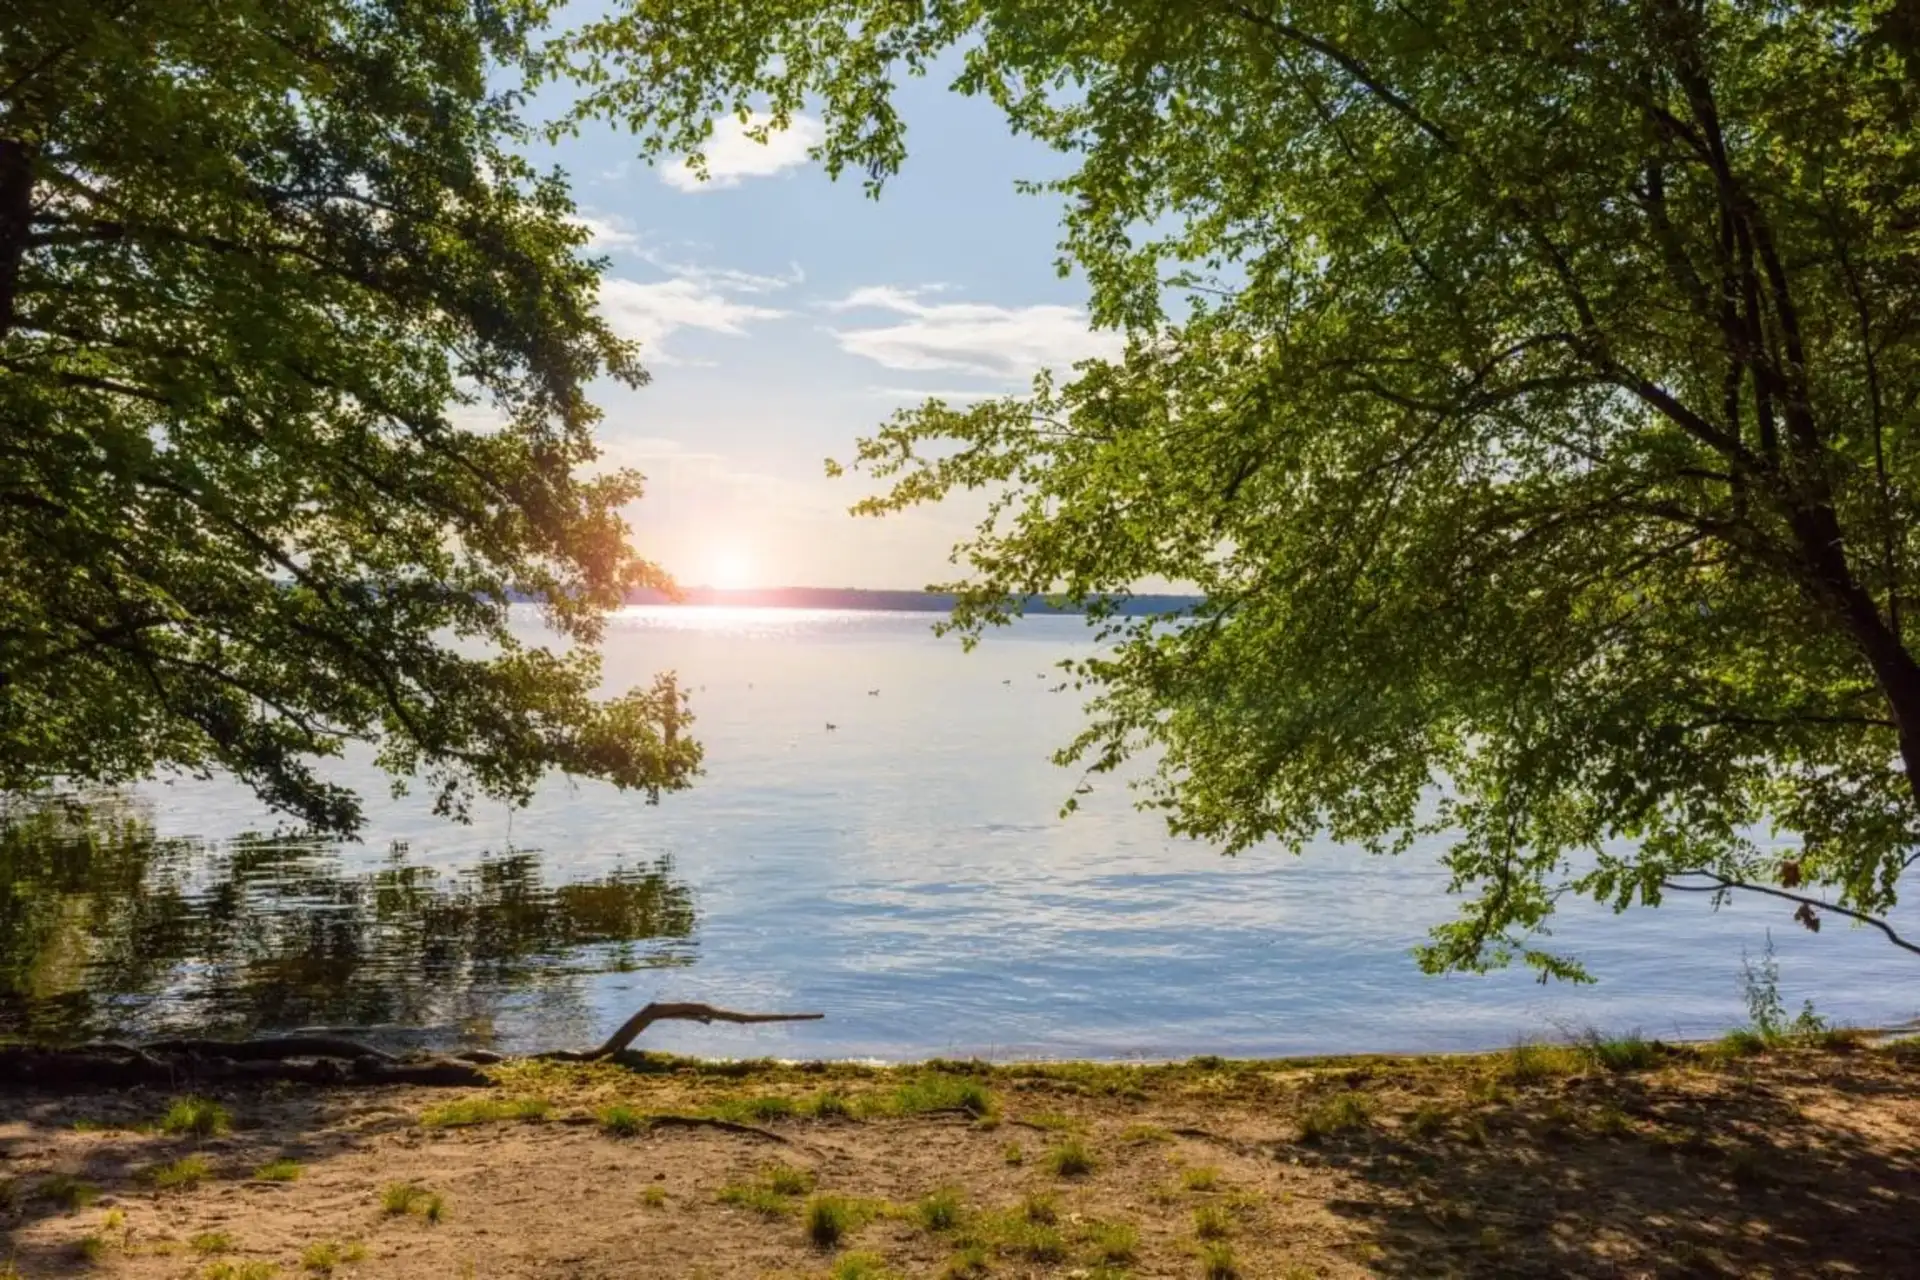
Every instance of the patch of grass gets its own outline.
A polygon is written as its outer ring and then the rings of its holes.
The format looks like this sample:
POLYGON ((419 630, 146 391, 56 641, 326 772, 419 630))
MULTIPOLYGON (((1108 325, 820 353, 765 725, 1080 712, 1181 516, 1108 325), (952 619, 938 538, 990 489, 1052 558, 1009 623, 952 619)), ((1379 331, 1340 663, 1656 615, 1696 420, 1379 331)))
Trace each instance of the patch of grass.
POLYGON ((1052 1224, 1058 1221, 1057 1202, 1052 1194, 1042 1193, 1029 1193, 1023 1200, 1019 1209, 1019 1216, 1027 1222, 1039 1224, 1052 1224))
POLYGON ((646 1117, 628 1106, 616 1104, 603 1108, 598 1114, 598 1122, 602 1131, 613 1137, 628 1138, 637 1136, 645 1131, 648 1126, 646 1117))
POLYGON ((1625 1036, 1613 1038, 1603 1038, 1596 1033, 1589 1033, 1580 1043, 1579 1050, 1593 1065, 1611 1073, 1627 1073, 1646 1070, 1658 1064, 1660 1050, 1636 1031, 1625 1036))
POLYGON ((263 1260, 243 1263, 225 1262, 211 1263, 201 1272, 202 1280, 272 1280, 278 1273, 278 1266, 263 1260))
POLYGON ((850 1203, 840 1196, 819 1195, 811 1198, 806 1204, 803 1219, 806 1238, 815 1246, 823 1249, 836 1247, 856 1226, 856 1216, 850 1203))
POLYGON ((504 1099, 482 1096, 457 1100, 431 1108, 422 1113, 420 1123, 427 1128, 458 1127, 511 1120, 544 1121, 552 1111, 552 1103, 544 1097, 530 1096, 504 1099))
POLYGON ((873 1253, 858 1252, 844 1255, 836 1264, 830 1273, 830 1280, 890 1280, 894 1273, 887 1269, 883 1258, 873 1253))
POLYGON ((253 1176, 257 1180, 273 1182, 291 1182, 296 1180, 303 1174, 303 1168, 298 1162, 291 1159, 281 1158, 264 1164, 256 1169, 253 1176))
POLYGON ((78 1257, 89 1264, 97 1262, 106 1253, 107 1241, 103 1236, 97 1233, 91 1233, 74 1242, 74 1250, 78 1257))
POLYGON ((1584 1060, 1582 1053, 1572 1047, 1524 1042, 1515 1045, 1504 1057, 1497 1070, 1500 1077, 1511 1084, 1523 1086, 1558 1077, 1577 1073, 1582 1067, 1584 1060))
POLYGON ((1607 1137, 1624 1137, 1633 1133, 1633 1126, 1627 1115, 1617 1106, 1605 1105, 1583 1116, 1583 1127, 1592 1135, 1607 1137))
POLYGON ((164 1165, 156 1166, 148 1171, 147 1178, 157 1190, 188 1190, 196 1187, 212 1175, 211 1167, 205 1158, 197 1154, 189 1154, 164 1165))
POLYGON ((1371 1122, 1372 1102, 1364 1093, 1346 1092, 1321 1101, 1309 1108, 1299 1121, 1300 1141, 1316 1143, 1330 1137, 1366 1128, 1371 1122))
POLYGON ((332 1241, 321 1241, 308 1245, 302 1254, 302 1265, 306 1270, 323 1275, 331 1274, 338 1266, 363 1260, 367 1254, 364 1246, 356 1242, 341 1243, 332 1241))
POLYGON ((791 1212, 794 1206, 790 1198, 770 1190, 762 1185, 751 1183, 735 1183, 722 1187, 716 1196, 719 1202, 730 1206, 749 1210, 770 1217, 779 1217, 791 1212))
POLYGON ((1066 1178, 1075 1178, 1087 1176, 1093 1172, 1096 1164, 1094 1156, 1079 1138, 1069 1138, 1049 1149, 1046 1155, 1046 1165, 1055 1176, 1066 1178))
POLYGON ((1024 1117, 1025 1123, 1032 1127, 1056 1133, 1083 1131, 1084 1123, 1074 1117, 1060 1113, 1041 1112, 1024 1117))
POLYGON ((1037 1263, 1055 1263, 1065 1260, 1068 1254, 1067 1243, 1058 1230, 1051 1225, 1026 1219, 1016 1219, 1009 1223, 1001 1236, 1000 1247, 1013 1256, 1037 1263))
POLYGON ((1233 1223, 1230 1213, 1219 1205, 1204 1205, 1194 1211, 1193 1222, 1195 1235, 1202 1240, 1223 1240, 1232 1233, 1233 1223))
POLYGON ((667 1195, 663 1187, 655 1185, 646 1188, 642 1193, 641 1198, 642 1204, 649 1208, 663 1208, 667 1203, 667 1195))
POLYGON ((800 1114, 819 1119, 849 1119, 854 1113, 853 1105, 845 1095, 837 1091, 827 1090, 810 1096, 802 1101, 799 1107, 800 1114))
POLYGON ((1183 1170, 1181 1174, 1181 1184, 1189 1191, 1202 1192, 1213 1191, 1219 1184, 1219 1170, 1213 1166, 1193 1166, 1183 1170))
POLYGON ((1151 1124, 1137 1124, 1126 1127, 1119 1136, 1121 1141, 1130 1144, 1163 1143, 1172 1141, 1173 1135, 1166 1129, 1160 1126, 1151 1124))
POLYGON ((1025 1154, 1023 1147, 1017 1142, 1009 1142, 1003 1147, 1002 1154, 1004 1162, 1010 1166, 1020 1166, 1024 1164, 1025 1154))
POLYGON ((1200 1269, 1203 1280, 1241 1280, 1242 1274, 1231 1246, 1224 1242, 1216 1241, 1204 1245, 1200 1254, 1200 1269))
POLYGON ((36 1197, 55 1203, 70 1212, 78 1211, 93 1203, 99 1197, 99 1189, 91 1184, 67 1174, 54 1174, 40 1182, 35 1190, 36 1197))
POLYGON ((1405 1122, 1405 1128, 1413 1137, 1430 1138, 1438 1135, 1446 1129, 1450 1119, 1450 1112, 1443 1106, 1430 1102, 1422 1102, 1405 1122))
POLYGON ((899 1085, 887 1100, 886 1113, 904 1116, 943 1111, 958 1111, 981 1119, 993 1114, 996 1108, 993 1095, 984 1083, 971 1077, 936 1073, 917 1077, 899 1085))
POLYGON ((915 1207, 915 1215, 921 1226, 929 1231, 936 1232, 951 1230, 959 1225, 964 1213, 962 1201, 957 1193, 949 1189, 939 1189, 921 1199, 915 1207))
POLYGON ((190 1095, 174 1099, 159 1122, 159 1129, 166 1134, 210 1137, 226 1133, 231 1127, 231 1115, 227 1109, 216 1101, 190 1095))
POLYGON ((1136 1259, 1139 1247, 1139 1234, 1137 1228, 1127 1223, 1097 1223, 1090 1228, 1087 1239, 1095 1262, 1110 1264, 1128 1264, 1136 1259))
POLYGON ((941 1280, 980 1280, 990 1273, 990 1253, 984 1244, 974 1242, 963 1246, 948 1261, 941 1274, 941 1280))
POLYGON ((223 1232, 202 1232, 189 1238, 189 1246, 196 1252, 204 1256, 215 1256, 233 1251, 235 1246, 231 1236, 223 1232))
POLYGON ((763 1183, 768 1189, 783 1195, 802 1195, 812 1190, 817 1182, 813 1171, 783 1164, 775 1164, 763 1172, 763 1183))
POLYGON ((1739 1029, 1728 1033, 1720 1039, 1705 1047, 1704 1053, 1712 1060, 1729 1061, 1763 1054, 1768 1047, 1768 1040, 1759 1032, 1749 1029, 1739 1029))
POLYGON ((443 1196, 415 1183, 407 1182, 388 1183, 382 1192, 381 1207, 386 1216, 418 1215, 430 1224, 437 1224, 445 1218, 446 1206, 443 1196))

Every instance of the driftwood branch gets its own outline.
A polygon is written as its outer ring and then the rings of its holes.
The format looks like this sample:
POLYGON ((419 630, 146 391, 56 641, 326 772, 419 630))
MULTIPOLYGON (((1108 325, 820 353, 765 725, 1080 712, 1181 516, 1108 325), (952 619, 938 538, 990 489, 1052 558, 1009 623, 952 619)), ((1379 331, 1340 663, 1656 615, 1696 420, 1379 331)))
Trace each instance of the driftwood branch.
POLYGON ((1664 880, 1663 887, 1675 891, 1723 893, 1735 890, 1746 890, 1792 902, 1810 910, 1831 912, 1880 930, 1895 946, 1920 956, 1920 945, 1903 938, 1886 920, 1819 898, 1800 894, 1776 887, 1735 880, 1710 871, 1696 870, 1682 874, 1703 878, 1710 883, 1690 884, 1671 879, 1664 880))
MULTIPOLYGON (((64 1087, 82 1084, 122 1087, 144 1084, 171 1085, 194 1082, 283 1080, 320 1085, 410 1084, 482 1087, 491 1082, 481 1067, 506 1060, 499 1054, 479 1050, 447 1056, 401 1057, 342 1036, 295 1035, 238 1041, 178 1037, 143 1043, 95 1042, 69 1047, 26 1046, 0 1049, 0 1084, 64 1087)), ((820 1013, 744 1013, 698 1003, 650 1003, 624 1022, 604 1043, 590 1050, 560 1050, 532 1055, 535 1059, 586 1062, 611 1058, 624 1050, 649 1026, 664 1019, 747 1024, 821 1019, 820 1013)))

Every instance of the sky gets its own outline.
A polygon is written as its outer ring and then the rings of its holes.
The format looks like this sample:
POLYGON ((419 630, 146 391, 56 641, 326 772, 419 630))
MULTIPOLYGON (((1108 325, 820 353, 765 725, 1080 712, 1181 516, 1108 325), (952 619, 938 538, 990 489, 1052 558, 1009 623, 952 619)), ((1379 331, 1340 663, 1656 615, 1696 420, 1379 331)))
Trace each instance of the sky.
POLYGON ((1116 350, 1117 338, 1088 329, 1085 282, 1058 278, 1054 265, 1060 234, 1056 201, 1015 191, 1016 180, 1053 177, 1062 160, 1010 131, 992 104, 959 97, 938 74, 903 84, 899 102, 908 125, 909 160, 876 202, 864 194, 857 174, 833 182, 806 154, 821 125, 805 114, 767 146, 749 141, 734 119, 721 121, 706 151, 708 178, 701 182, 682 162, 644 163, 628 134, 596 128, 536 155, 566 171, 595 252, 611 259, 600 305, 615 330, 638 341, 651 382, 636 391, 605 382, 595 387, 605 457, 648 476, 648 496, 629 513, 639 548, 689 585, 918 587, 958 577, 947 556, 979 511, 959 504, 876 519, 846 514, 872 481, 826 478, 825 458, 849 459, 856 441, 895 411, 936 393, 955 400, 1024 390, 1037 370, 1116 350))

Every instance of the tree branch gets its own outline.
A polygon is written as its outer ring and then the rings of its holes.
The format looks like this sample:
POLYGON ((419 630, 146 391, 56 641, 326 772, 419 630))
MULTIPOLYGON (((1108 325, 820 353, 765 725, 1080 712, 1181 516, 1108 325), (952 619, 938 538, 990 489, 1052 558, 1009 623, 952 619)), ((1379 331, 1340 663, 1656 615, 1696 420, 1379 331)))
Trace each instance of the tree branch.
POLYGON ((1734 880, 1710 871, 1693 870, 1679 874, 1706 878, 1712 882, 1706 885, 1686 884, 1670 879, 1663 881, 1663 888, 1679 891, 1723 893, 1730 890, 1749 890, 1818 910, 1830 911, 1879 930, 1896 946, 1920 956, 1920 945, 1905 939, 1884 920, 1825 900, 1795 893, 1775 887, 1734 880))

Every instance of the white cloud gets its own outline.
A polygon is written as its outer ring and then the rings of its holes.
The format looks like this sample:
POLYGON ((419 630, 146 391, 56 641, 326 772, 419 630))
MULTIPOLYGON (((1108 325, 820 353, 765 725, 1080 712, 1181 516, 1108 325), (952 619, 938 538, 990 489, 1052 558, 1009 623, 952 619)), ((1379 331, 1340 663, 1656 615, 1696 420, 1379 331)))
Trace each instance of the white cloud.
POLYGON ((643 239, 625 220, 615 216, 605 217, 583 213, 574 217, 574 222, 589 233, 586 249, 595 254, 609 254, 628 251, 639 251, 643 239))
POLYGON ((1010 307, 973 303, 934 303, 922 300, 923 290, 869 285, 828 306, 833 311, 874 310, 890 312, 903 318, 880 326, 839 328, 833 331, 842 349, 891 369, 916 372, 957 371, 1008 381, 1023 381, 1042 368, 1067 366, 1085 358, 1117 356, 1124 342, 1116 332, 1090 330, 1086 313, 1077 307, 1050 304, 1010 307))
POLYGON ((711 135, 702 150, 706 171, 705 180, 688 159, 661 169, 662 180, 679 191, 692 192, 738 185, 744 178, 770 176, 809 162, 809 150, 824 139, 824 127, 818 119, 802 114, 792 115, 787 129, 769 134, 764 144, 748 136, 749 131, 766 127, 772 119, 768 114, 755 112, 744 122, 732 115, 716 121, 711 135))
POLYGON ((738 290, 699 276, 679 276, 648 283, 613 277, 600 282, 600 309, 615 332, 642 345, 643 357, 659 365, 679 362, 663 348, 664 340, 680 329, 695 329, 732 336, 744 336, 751 322, 777 319, 788 313, 781 310, 740 300, 730 295, 738 290))

